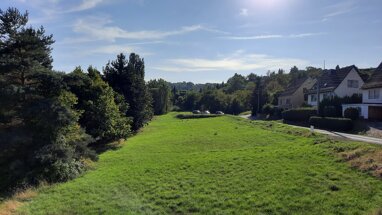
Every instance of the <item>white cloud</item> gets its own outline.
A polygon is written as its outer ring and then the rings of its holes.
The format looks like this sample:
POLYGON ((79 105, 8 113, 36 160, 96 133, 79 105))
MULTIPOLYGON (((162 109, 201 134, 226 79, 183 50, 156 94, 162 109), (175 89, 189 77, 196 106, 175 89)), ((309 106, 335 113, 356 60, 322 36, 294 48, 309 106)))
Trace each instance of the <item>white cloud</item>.
POLYGON ((242 16, 248 16, 249 15, 248 11, 249 12, 247 8, 242 8, 240 11, 239 15, 242 16))
POLYGON ((316 36, 326 34, 321 32, 319 33, 310 33, 292 34, 288 35, 274 34, 263 35, 247 36, 232 36, 222 37, 223 39, 236 40, 256 40, 269 39, 288 38, 302 38, 316 36))
POLYGON ((324 15, 322 19, 322 21, 327 21, 331 18, 345 14, 352 12, 355 8, 356 10, 356 2, 354 1, 344 1, 346 2, 342 2, 335 4, 331 5, 327 7, 326 7, 329 12, 324 15))
POLYGON ((259 69, 268 70, 276 70, 280 68, 288 69, 295 65, 300 67, 304 67, 308 65, 308 62, 304 60, 295 58, 282 58, 261 54, 247 54, 242 51, 238 51, 233 54, 227 57, 215 58, 216 59, 196 58, 182 58, 170 59, 166 61, 166 64, 152 67, 151 69, 169 72, 175 72, 179 73, 186 72, 217 71, 251 71, 259 69))
POLYGON ((161 41, 151 41, 149 42, 136 43, 120 44, 113 44, 109 45, 97 46, 97 48, 88 50, 87 53, 90 54, 112 54, 116 55, 120 53, 125 53, 138 52, 142 55, 153 55, 153 53, 142 50, 138 45, 158 44, 163 42, 161 41))
POLYGON ((208 28, 202 25, 198 25, 184 26, 176 30, 166 31, 152 30, 132 31, 128 31, 119 27, 109 25, 113 22, 109 19, 101 18, 96 18, 92 18, 80 19, 75 23, 73 27, 73 31, 77 33, 84 34, 88 40, 101 40, 114 41, 117 39, 135 39, 133 40, 161 39, 172 36, 185 34, 198 31, 206 31, 218 33, 225 33, 220 31, 213 29, 208 28))
POLYGON ((104 0, 83 0, 80 4, 76 6, 71 9, 70 9, 65 12, 77 12, 86 10, 91 9, 95 7, 104 2, 104 0))

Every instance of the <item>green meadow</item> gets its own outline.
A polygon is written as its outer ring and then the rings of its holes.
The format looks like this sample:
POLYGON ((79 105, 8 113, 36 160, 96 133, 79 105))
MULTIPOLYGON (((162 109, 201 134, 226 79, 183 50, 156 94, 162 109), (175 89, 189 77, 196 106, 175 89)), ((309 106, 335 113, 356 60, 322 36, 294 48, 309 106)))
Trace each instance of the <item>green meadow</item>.
MULTIPOLYGON (((338 152, 356 149, 366 144, 334 141, 319 135, 312 135, 307 131, 272 122, 253 122, 231 116, 201 119, 177 119, 174 112, 156 118, 138 134, 124 142, 119 149, 103 153, 93 169, 76 179, 68 182, 39 188, 36 196, 25 202, 17 209, 20 214, 239 214, 365 214, 376 213, 382 206, 382 181, 368 174, 353 168, 339 157, 338 152)), ((365 145, 371 149, 378 146, 365 145)))

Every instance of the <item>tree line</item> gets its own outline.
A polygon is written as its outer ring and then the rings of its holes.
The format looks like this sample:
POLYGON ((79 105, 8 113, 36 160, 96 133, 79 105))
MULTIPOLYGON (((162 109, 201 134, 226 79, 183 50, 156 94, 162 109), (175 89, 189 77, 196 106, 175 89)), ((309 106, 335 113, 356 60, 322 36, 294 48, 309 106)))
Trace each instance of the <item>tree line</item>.
POLYGON ((123 54, 119 54, 116 59, 107 63, 102 73, 95 68, 91 66, 85 71, 79 66, 69 73, 58 72, 52 69, 53 59, 51 55, 53 41, 53 35, 47 35, 43 27, 35 28, 28 26, 28 12, 22 13, 17 8, 9 8, 4 11, 0 9, 0 167, 0 190, 6 190, 11 187, 24 186, 38 183, 42 181, 55 182, 65 181, 76 177, 88 169, 91 163, 97 160, 96 150, 110 142, 129 137, 150 121, 154 114, 164 114, 170 110, 170 87, 162 80, 153 80, 148 83, 145 82, 145 66, 144 61, 139 55, 132 53, 127 57, 123 54))
POLYGON ((237 115, 245 111, 250 111, 255 115, 262 112, 266 109, 272 106, 276 106, 278 102, 278 97, 290 83, 298 79, 308 77, 317 77, 321 71, 321 68, 308 67, 304 70, 300 70, 295 66, 287 73, 281 69, 277 71, 268 71, 266 75, 260 76, 253 73, 246 76, 235 74, 225 82, 218 84, 213 84, 197 85, 198 89, 191 82, 183 82, 172 84, 172 97, 174 108, 185 111, 197 110, 208 110, 212 112, 221 111, 231 114, 237 115))

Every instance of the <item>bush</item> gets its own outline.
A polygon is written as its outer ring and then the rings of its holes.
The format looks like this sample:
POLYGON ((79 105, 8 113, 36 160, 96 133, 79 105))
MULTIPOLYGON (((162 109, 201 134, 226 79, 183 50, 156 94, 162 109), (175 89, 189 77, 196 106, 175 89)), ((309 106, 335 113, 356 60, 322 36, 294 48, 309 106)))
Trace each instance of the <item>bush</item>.
POLYGON ((341 115, 339 115, 336 107, 334 106, 325 106, 323 109, 323 116, 326 117, 338 117, 341 115))
POLYGON ((208 118, 218 117, 222 115, 212 114, 207 114, 209 115, 201 114, 178 114, 176 117, 180 119, 193 119, 208 118))
POLYGON ((349 118, 353 120, 357 120, 359 117, 359 110, 357 108, 349 107, 351 108, 347 108, 344 112, 344 116, 345 118, 349 118))
POLYGON ((315 116, 317 111, 316 109, 308 108, 301 108, 297 109, 293 109, 287 110, 282 112, 282 117, 284 120, 291 121, 305 121, 307 122, 311 116, 315 116))
POLYGON ((332 130, 335 131, 348 131, 352 129, 353 128, 353 124, 351 119, 347 118, 336 118, 326 117, 328 118, 322 117, 318 117, 314 116, 309 119, 309 123, 314 126, 319 128, 332 130))
POLYGON ((275 111, 275 107, 271 104, 265 104, 262 108, 262 113, 267 114, 268 116, 268 114, 272 116, 273 115, 275 111))

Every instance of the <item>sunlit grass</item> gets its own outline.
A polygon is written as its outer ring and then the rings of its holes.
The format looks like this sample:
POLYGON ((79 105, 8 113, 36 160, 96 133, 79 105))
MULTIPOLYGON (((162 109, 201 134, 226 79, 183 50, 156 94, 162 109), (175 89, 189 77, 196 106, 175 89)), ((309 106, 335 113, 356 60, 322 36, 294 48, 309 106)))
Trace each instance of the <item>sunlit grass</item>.
POLYGON ((232 116, 204 119, 182 120, 175 118, 175 113, 157 118, 139 134, 125 142, 121 149, 102 154, 94 170, 73 181, 40 189, 38 196, 22 206, 19 211, 23 213, 36 214, 185 214, 193 213, 208 214, 252 214, 256 213, 273 214, 354 214, 374 212, 382 205, 382 182, 376 178, 351 168, 347 163, 341 162, 337 153, 361 147, 359 143, 329 141, 321 136, 310 135, 308 131, 294 129, 282 124, 266 122, 252 122, 232 116))

